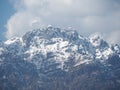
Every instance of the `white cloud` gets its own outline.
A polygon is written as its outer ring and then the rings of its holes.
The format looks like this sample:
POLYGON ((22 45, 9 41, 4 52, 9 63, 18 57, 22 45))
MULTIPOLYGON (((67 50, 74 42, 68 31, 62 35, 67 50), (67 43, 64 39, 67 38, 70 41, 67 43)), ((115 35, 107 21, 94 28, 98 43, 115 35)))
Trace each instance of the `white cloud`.
POLYGON ((91 33, 97 32, 106 33, 110 32, 114 32, 114 30, 120 30, 120 4, 119 0, 12 0, 14 4, 15 10, 16 8, 16 13, 8 20, 7 25, 6 24, 7 30, 6 37, 9 38, 13 36, 20 36, 24 34, 25 32, 30 30, 33 28, 40 26, 44 25, 48 25, 50 24, 54 26, 66 27, 70 26, 76 28, 80 34, 84 34, 87 35, 91 33))
POLYGON ((120 30, 116 30, 116 31, 111 32, 106 35, 108 42, 112 43, 110 44, 115 44, 116 43, 120 44, 120 30))

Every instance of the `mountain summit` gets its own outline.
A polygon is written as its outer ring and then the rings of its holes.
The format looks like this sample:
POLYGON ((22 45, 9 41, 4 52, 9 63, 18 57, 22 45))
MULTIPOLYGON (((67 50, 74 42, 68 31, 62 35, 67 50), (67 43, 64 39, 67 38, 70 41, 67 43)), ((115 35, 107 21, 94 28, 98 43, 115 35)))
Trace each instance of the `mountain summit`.
POLYGON ((101 35, 97 34, 94 34, 87 38, 87 37, 80 36, 77 32, 71 29, 67 29, 55 28, 56 27, 49 26, 49 27, 37 29, 28 32, 22 37, 16 37, 8 40, 4 42, 0 42, 0 89, 3 90, 116 90, 120 89, 120 46, 116 44, 117 45, 111 45, 104 40, 101 35))

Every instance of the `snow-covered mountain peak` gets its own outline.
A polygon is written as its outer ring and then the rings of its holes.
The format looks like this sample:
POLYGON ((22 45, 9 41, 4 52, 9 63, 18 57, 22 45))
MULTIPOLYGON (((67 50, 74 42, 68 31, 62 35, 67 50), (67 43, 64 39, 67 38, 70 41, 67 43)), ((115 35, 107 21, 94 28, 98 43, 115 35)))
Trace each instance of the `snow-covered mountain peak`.
MULTIPOLYGON (((63 29, 50 26, 47 27, 38 29, 37 29, 28 32, 21 38, 18 37, 10 39, 5 42, 4 42, 7 52, 11 53, 15 55, 23 56, 24 58, 24 59, 36 64, 37 67, 40 68, 39 64, 42 63, 42 60, 49 60, 49 63, 53 62, 59 64, 57 67, 63 69, 66 64, 64 63, 69 62, 69 58, 74 58, 74 62, 73 66, 79 66, 80 64, 93 62, 95 59, 99 60, 103 60, 110 58, 108 57, 114 54, 114 53, 118 53, 119 49, 116 45, 114 48, 111 48, 108 44, 102 37, 100 34, 94 34, 92 35, 88 38, 81 36, 75 31, 70 28, 68 29, 63 29)), ((68 68, 67 66, 66 68, 68 68)), ((3 51, 3 48, 2 49, 3 51)))
MULTIPOLYGON (((67 30, 54 27, 50 26, 45 28, 39 29, 38 29, 31 31, 27 33, 22 37, 24 42, 27 44, 28 47, 31 43, 35 42, 39 42, 39 43, 43 40, 46 42, 44 43, 49 43, 54 42, 54 44, 56 39, 57 41, 55 42, 57 42, 59 38, 60 41, 60 37, 63 41, 69 41, 71 43, 78 43, 80 41, 80 37, 78 33, 76 31, 72 30, 67 30)), ((83 39, 82 37, 81 39, 83 39)))
POLYGON ((100 33, 97 33, 93 34, 89 36, 89 40, 90 42, 93 46, 94 47, 98 49, 105 50, 105 49, 110 48, 110 46, 104 39, 100 33))
POLYGON ((92 90, 94 87, 94 90, 106 90, 112 89, 110 90, 118 90, 120 87, 120 53, 120 46, 116 44, 117 45, 111 45, 104 40, 99 34, 94 34, 89 37, 89 38, 81 36, 75 31, 70 28, 66 30, 66 29, 57 28, 55 27, 50 26, 48 27, 42 28, 27 32, 23 37, 18 37, 10 39, 4 42, 0 42, 0 87, 1 89, 10 90, 17 90, 15 89, 24 90, 48 90, 48 88, 51 90, 70 90, 68 89, 75 90, 80 90, 78 89, 85 90, 92 90), (105 86, 107 86, 105 85, 110 85, 106 88, 100 88, 105 86), (71 86, 75 86, 72 89, 71 86), (113 88, 111 89, 111 86, 113 86, 113 88), (98 88, 95 87, 98 86, 98 88))
POLYGON ((90 35, 89 39, 92 45, 96 47, 99 47, 101 44, 103 39, 101 35, 102 34, 96 33, 91 35, 90 35))
MULTIPOLYGON (((69 29, 64 29, 56 28, 51 26, 46 28, 38 29, 34 30, 27 33, 22 37, 23 41, 25 44, 25 54, 26 54, 30 57, 27 57, 31 60, 33 60, 33 58, 35 58, 40 57, 37 55, 41 55, 45 57, 43 58, 48 58, 49 56, 48 52, 49 54, 50 52, 52 56, 53 54, 54 62, 59 63, 60 63, 60 67, 63 68, 65 61, 66 63, 69 57, 70 59, 71 55, 75 57, 76 58, 81 59, 85 58, 86 61, 93 58, 92 53, 93 55, 95 51, 96 50, 92 49, 92 46, 87 39, 79 35, 76 31, 69 29)), ((78 65, 84 62, 80 61, 79 64, 75 64, 78 65)), ((75 61, 76 63, 78 62, 76 61, 75 61)))
POLYGON ((115 53, 119 53, 120 55, 120 46, 117 44, 113 45, 112 45, 111 49, 112 47, 112 49, 115 53))
POLYGON ((4 44, 8 45, 18 43, 22 43, 22 38, 18 37, 15 37, 10 39, 4 42, 6 43, 4 44))
POLYGON ((24 43, 21 37, 16 37, 12 38, 4 42, 4 46, 7 52, 15 55, 21 55, 22 53, 23 48, 24 50, 23 46, 24 48, 24 43))

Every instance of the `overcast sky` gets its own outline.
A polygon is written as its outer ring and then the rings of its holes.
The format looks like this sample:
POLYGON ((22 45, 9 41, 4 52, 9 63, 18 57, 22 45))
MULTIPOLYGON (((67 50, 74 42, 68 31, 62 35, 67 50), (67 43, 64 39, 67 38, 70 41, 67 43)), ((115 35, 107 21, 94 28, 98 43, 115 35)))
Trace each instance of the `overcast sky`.
MULTIPOLYGON (((37 28, 43 26, 52 25, 52 26, 64 28, 71 27, 75 28, 81 35, 86 36, 92 33, 99 32, 104 35, 105 38, 111 43, 120 43, 120 37, 119 39, 120 31, 120 0, 10 0, 7 1, 10 2, 14 8, 15 11, 7 21, 5 24, 6 28, 5 36, 6 38, 10 38, 14 36, 21 36, 26 32, 34 28, 37 28)), ((6 7, 8 6, 3 6, 6 7)))

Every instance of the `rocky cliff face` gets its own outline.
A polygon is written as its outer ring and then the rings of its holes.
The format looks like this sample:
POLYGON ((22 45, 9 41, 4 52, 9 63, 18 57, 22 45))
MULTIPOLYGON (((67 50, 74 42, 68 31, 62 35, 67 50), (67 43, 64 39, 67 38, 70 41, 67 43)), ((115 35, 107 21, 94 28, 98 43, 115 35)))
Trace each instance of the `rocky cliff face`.
POLYGON ((120 49, 119 45, 111 45, 104 40, 99 34, 94 34, 87 38, 87 37, 80 36, 76 31, 72 30, 66 30, 58 28, 52 27, 50 27, 52 26, 44 28, 35 30, 28 32, 22 37, 18 38, 18 37, 10 39, 4 42, 0 42, 0 89, 3 90, 119 90, 120 88, 120 49))

